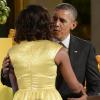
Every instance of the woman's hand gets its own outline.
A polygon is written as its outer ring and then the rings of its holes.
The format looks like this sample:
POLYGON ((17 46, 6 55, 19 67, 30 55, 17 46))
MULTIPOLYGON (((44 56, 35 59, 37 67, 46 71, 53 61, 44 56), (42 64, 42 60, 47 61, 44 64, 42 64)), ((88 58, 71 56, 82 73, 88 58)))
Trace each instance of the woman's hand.
POLYGON ((81 97, 77 98, 69 98, 65 100, 87 100, 87 93, 86 95, 85 90, 82 90, 82 94, 83 94, 81 97))
POLYGON ((87 95, 85 94, 83 95, 79 98, 69 98, 65 100, 87 100, 87 95))

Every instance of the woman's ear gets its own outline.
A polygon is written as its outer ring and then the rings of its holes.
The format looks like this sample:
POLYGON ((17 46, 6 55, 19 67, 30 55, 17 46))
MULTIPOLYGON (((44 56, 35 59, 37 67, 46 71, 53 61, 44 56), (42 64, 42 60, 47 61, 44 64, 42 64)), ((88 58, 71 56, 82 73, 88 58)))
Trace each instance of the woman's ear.
POLYGON ((73 21, 71 28, 71 30, 75 29, 78 23, 77 21, 73 21))

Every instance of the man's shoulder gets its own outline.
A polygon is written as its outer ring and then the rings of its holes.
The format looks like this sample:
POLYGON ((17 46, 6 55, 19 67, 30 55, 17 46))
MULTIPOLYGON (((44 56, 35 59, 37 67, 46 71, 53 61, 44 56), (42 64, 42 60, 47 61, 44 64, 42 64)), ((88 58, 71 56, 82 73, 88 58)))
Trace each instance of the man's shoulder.
POLYGON ((76 42, 79 44, 89 46, 93 45, 92 44, 90 41, 77 37, 78 36, 71 35, 71 38, 76 42))

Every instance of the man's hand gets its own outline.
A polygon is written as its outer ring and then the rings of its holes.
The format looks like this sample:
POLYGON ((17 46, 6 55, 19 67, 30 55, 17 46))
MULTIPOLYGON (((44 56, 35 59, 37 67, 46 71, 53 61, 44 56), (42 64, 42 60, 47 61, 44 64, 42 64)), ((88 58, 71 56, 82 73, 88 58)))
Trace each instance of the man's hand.
POLYGON ((10 57, 8 55, 4 58, 1 71, 1 82, 5 85, 6 85, 10 87, 12 86, 10 77, 8 76, 12 74, 13 71, 14 73, 14 70, 10 60, 10 57))
POLYGON ((9 68, 10 70, 9 66, 11 63, 10 64, 10 60, 9 56, 6 56, 3 61, 2 68, 2 76, 5 78, 9 77, 9 68))

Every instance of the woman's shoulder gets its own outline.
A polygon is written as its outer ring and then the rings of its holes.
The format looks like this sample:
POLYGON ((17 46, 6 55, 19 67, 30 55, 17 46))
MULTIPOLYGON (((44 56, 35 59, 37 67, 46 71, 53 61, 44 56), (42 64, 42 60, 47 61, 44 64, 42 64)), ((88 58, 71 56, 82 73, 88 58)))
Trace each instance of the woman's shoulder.
POLYGON ((46 41, 47 47, 48 49, 52 51, 55 51, 56 52, 60 50, 63 46, 59 44, 58 43, 53 41, 47 41, 49 40, 46 41))
POLYGON ((27 42, 23 42, 19 43, 16 43, 16 44, 12 46, 13 47, 9 49, 9 52, 13 52, 17 51, 21 49, 25 49, 25 46, 27 46, 27 42))
POLYGON ((46 40, 46 44, 54 46, 58 47, 56 46, 60 47, 63 46, 58 43, 54 41, 46 40))

